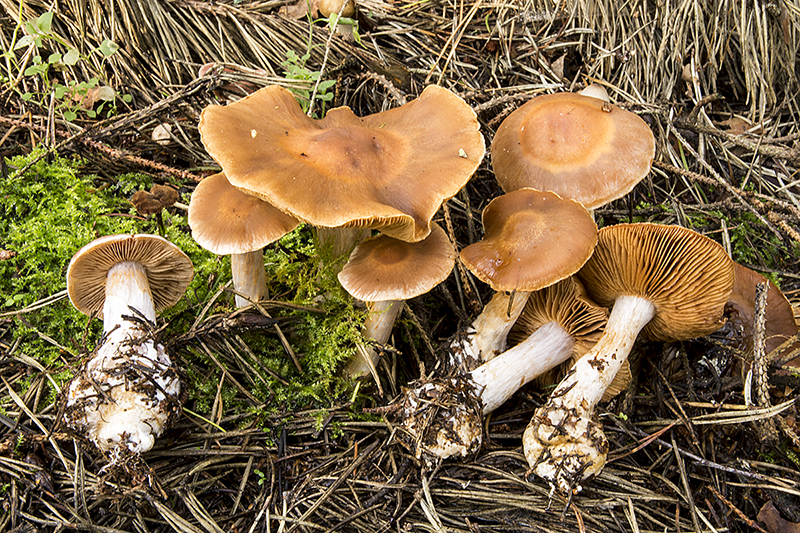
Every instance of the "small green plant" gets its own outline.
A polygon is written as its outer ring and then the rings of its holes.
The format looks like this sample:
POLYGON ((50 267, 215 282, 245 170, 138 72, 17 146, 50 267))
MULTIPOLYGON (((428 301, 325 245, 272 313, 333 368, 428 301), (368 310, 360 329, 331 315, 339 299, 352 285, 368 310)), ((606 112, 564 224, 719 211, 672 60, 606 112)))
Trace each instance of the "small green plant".
POLYGON ((261 486, 266 482, 266 476, 262 471, 258 469, 254 469, 253 472, 259 477, 258 481, 258 485, 261 486))
MULTIPOLYGON (((285 68, 284 73, 287 80, 296 80, 309 82, 312 87, 320 79, 321 71, 311 71, 306 66, 313 48, 309 41, 309 46, 306 52, 300 57, 294 50, 287 50, 287 60, 280 64, 285 68)), ((322 115, 324 116, 326 103, 331 101, 334 94, 327 91, 335 84, 335 80, 324 80, 319 83, 316 96, 322 103, 322 115)), ((295 94, 304 112, 307 112, 310 104, 311 90, 299 88, 291 88, 290 90, 295 94)))
POLYGON ((85 80, 68 79, 66 72, 67 67, 75 66, 80 62, 91 63, 93 57, 99 56, 103 60, 115 54, 119 47, 115 42, 105 38, 98 46, 83 54, 52 31, 54 12, 45 12, 36 19, 17 26, 8 49, 1 52, 0 57, 5 63, 5 73, 0 76, 0 82, 18 92, 23 100, 35 103, 41 107, 48 108, 52 96, 57 111, 68 121, 74 121, 82 111, 89 118, 110 116, 117 112, 117 96, 125 102, 131 102, 131 95, 120 95, 97 75, 85 80), (27 89, 19 89, 19 82, 23 77, 39 83, 28 83, 23 85, 27 89), (17 39, 21 29, 24 29, 25 35, 17 39), (23 55, 18 59, 18 52, 23 55))

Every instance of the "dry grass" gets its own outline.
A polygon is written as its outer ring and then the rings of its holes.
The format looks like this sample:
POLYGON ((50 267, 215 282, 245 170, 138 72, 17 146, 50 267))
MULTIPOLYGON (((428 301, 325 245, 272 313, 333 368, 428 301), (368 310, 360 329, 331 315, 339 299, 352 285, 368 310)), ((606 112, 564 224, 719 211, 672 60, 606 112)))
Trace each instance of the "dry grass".
MULTIPOLYGON (((641 345, 634 360, 634 381, 628 391, 604 407, 603 421, 612 446, 611 462, 601 475, 568 501, 527 475, 519 436, 545 393, 530 387, 487 421, 488 441, 476 458, 425 472, 397 445, 390 413, 373 422, 353 420, 350 405, 332 406, 320 425, 314 411, 255 417, 221 411, 212 423, 189 414, 143 460, 111 473, 87 446, 56 430, 56 406, 39 404, 47 371, 11 345, 12 322, 0 322, 0 364, 5 412, 0 429, 1 530, 178 531, 184 532, 339 531, 699 531, 777 531, 769 522, 754 522, 769 501, 791 522, 800 522, 800 442, 796 433, 795 377, 773 373, 772 406, 745 407, 739 361, 747 356, 732 350, 725 331, 710 339, 676 345, 641 345), (767 418, 777 426, 778 442, 759 442, 767 418), (35 385, 20 397, 16 382, 32 375, 35 385)), ((753 249, 748 267, 780 276, 785 293, 796 299, 800 290, 800 205, 797 186, 800 140, 796 51, 800 45, 800 9, 791 2, 667 0, 663 2, 426 0, 407 3, 372 0, 361 4, 362 47, 315 26, 309 67, 337 80, 334 102, 366 115, 414 98, 428 82, 443 84, 463 96, 476 109, 488 142, 504 117, 534 93, 575 89, 595 80, 606 86, 615 102, 644 116, 657 136, 657 155, 652 174, 631 195, 597 212, 604 225, 631 218, 689 226, 715 238, 734 254, 753 249)), ((285 81, 282 65, 287 50, 306 51, 309 24, 276 15, 286 1, 135 1, 62 0, 54 28, 65 40, 87 49, 110 37, 123 46, 101 69, 117 90, 134 95, 132 106, 106 121, 64 123, 6 91, 0 99, 0 156, 14 155, 42 142, 61 153, 76 152, 88 158, 88 170, 109 175, 134 169, 176 177, 189 188, 213 165, 198 139, 197 120, 202 107, 247 89, 277 83, 310 89, 310 84, 285 81), (149 138, 160 123, 172 124, 173 142, 164 148, 149 138), (198 79, 198 67, 210 61, 225 65, 198 79)), ((420 366, 432 367, 431 350, 486 301, 487 289, 464 274, 452 276, 433 296, 453 315, 441 322, 416 301, 409 304, 405 330, 386 368, 406 365, 404 375, 415 375, 420 366), (409 344, 409 328, 430 343, 409 344)), ((498 191, 487 159, 464 191, 446 204, 447 227, 460 247, 480 238, 480 210, 498 191)), ((191 342, 212 343, 226 378, 239 385, 243 401, 255 407, 245 385, 253 370, 238 353, 242 345, 219 341, 235 333, 204 322, 191 342)), ((20 10, 17 1, 0 0, 0 45, 7 49, 20 10)), ((31 20, 51 5, 38 0, 25 3, 21 19, 31 20)), ((395 374, 384 372, 383 390, 396 390, 395 374)), ((91 74, 87 70, 67 73, 79 80, 91 74)))

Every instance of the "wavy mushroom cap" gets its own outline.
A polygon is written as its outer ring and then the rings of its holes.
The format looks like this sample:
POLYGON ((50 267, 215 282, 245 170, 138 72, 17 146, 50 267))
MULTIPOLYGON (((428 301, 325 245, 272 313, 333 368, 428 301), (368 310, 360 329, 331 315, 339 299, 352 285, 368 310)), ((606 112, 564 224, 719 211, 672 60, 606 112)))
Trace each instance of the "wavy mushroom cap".
POLYGON ((492 164, 497 180, 506 192, 526 187, 555 192, 564 198, 576 199, 590 210, 624 196, 648 174, 655 152, 655 138, 645 122, 635 114, 610 104, 600 98, 571 93, 537 96, 510 114, 499 127, 491 147, 492 164))
POLYGON ((231 184, 314 226, 380 228, 386 235, 410 242, 422 240, 430 231, 430 221, 442 202, 454 196, 466 183, 482 159, 485 147, 475 113, 463 100, 448 90, 434 85, 427 87, 418 98, 398 108, 359 118, 347 107, 332 109, 320 121, 307 117, 290 91, 278 86, 267 87, 229 106, 209 106, 202 113, 199 127, 204 145, 211 156, 220 163, 231 184))
POLYGON ((461 252, 460 256, 466 267, 481 280, 497 291, 534 291, 550 285, 570 276, 579 270, 590 257, 597 241, 597 228, 588 211, 579 202, 563 199, 553 192, 543 192, 532 189, 520 189, 493 199, 483 211, 482 217, 485 234, 483 240, 465 247, 461 252))
POLYGON ((230 184, 224 173, 219 173, 206 178, 198 184, 192 195, 189 206, 188 219, 194 240, 202 247, 218 255, 240 254, 258 250, 277 240, 297 227, 300 222, 261 199, 246 194, 230 184))
POLYGON ((710 334, 721 327, 724 307, 730 295, 734 280, 733 263, 722 247, 711 239, 683 227, 644 223, 640 224, 621 224, 603 228, 598 233, 598 243, 593 255, 578 274, 590 297, 600 305, 612 307, 617 297, 625 295, 645 298, 656 306, 656 315, 641 332, 651 339, 661 341, 685 340, 710 334))
POLYGON ((750 350, 753 346, 753 335, 755 314, 756 286, 760 283, 765 282, 769 284, 765 314, 765 325, 766 331, 765 348, 767 353, 771 352, 798 332, 798 326, 795 320, 793 308, 785 296, 776 285, 758 273, 738 263, 734 263, 734 276, 735 280, 728 304, 736 312, 731 314, 730 320, 744 332, 746 349, 750 350))
POLYGON ((455 249, 443 229, 433 222, 428 238, 411 244, 385 235, 380 235, 364 240, 356 246, 347 263, 338 275, 338 279, 347 292, 355 298, 364 301, 404 300, 425 294, 448 277, 455 263, 455 249))
POLYGON ((181 298, 193 276, 193 267, 190 259, 176 246, 160 236, 145 234, 136 235, 113 235, 102 237, 91 242, 79 250, 70 261, 67 272, 67 289, 70 300, 77 309, 88 315, 93 313, 102 318, 103 307, 105 300, 105 286, 108 272, 114 265, 124 262, 134 262, 144 266, 156 311, 172 306, 181 298))

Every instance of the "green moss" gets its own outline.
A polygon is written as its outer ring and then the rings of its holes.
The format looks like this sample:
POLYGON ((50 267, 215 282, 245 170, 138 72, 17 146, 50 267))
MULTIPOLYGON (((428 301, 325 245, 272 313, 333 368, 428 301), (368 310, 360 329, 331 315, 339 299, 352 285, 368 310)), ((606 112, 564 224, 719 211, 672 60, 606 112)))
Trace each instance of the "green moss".
MULTIPOLYGON (((301 227, 264 250, 272 298, 304 307, 296 309, 276 308, 270 312, 286 326, 290 344, 300 358, 304 372, 299 374, 274 333, 261 331, 239 333, 257 359, 242 355, 256 372, 245 371, 239 362, 227 361, 223 349, 214 357, 270 412, 285 412, 292 409, 323 408, 352 392, 351 383, 336 376, 340 365, 354 354, 365 315, 339 285, 336 274, 346 258, 333 258, 329 250, 316 248, 311 228, 301 227), (291 384, 287 387, 264 371, 265 367, 283 376, 291 384)), ((154 220, 142 220, 127 199, 135 191, 153 185, 149 177, 133 173, 115 178, 110 184, 90 175, 81 174, 81 160, 56 157, 48 162, 43 158, 17 179, 0 179, 0 249, 16 252, 15 256, 0 263, 0 311, 16 310, 66 289, 65 268, 76 251, 98 237, 111 234, 161 232, 154 220)), ((69 380, 81 354, 91 350, 102 330, 101 320, 89 320, 64 298, 33 312, 17 315, 13 335, 20 340, 19 350, 41 362, 59 385, 69 380)), ((183 299, 159 316, 168 326, 161 335, 167 340, 188 331, 208 302, 231 278, 229 258, 214 255, 195 244, 184 212, 163 213, 164 236, 185 252, 193 262, 195 275, 183 299)), ((205 352, 195 347, 181 347, 179 355, 183 360, 194 410, 204 416, 210 414, 216 397, 221 399, 225 413, 250 411, 254 406, 227 380, 222 380, 222 371, 205 352)), ((233 311, 233 297, 224 293, 205 316, 233 311)), ((32 160, 38 153, 7 161, 12 174, 32 160)), ((42 397, 53 401, 53 391, 42 397)))
MULTIPOLYGON (((66 268, 74 253, 89 242, 103 235, 130 233, 158 233, 155 222, 137 217, 127 198, 133 191, 151 185, 151 179, 141 174, 120 175, 110 186, 95 176, 80 174, 81 160, 56 157, 49 160, 43 158, 17 179, 0 179, 0 249, 13 252, 14 256, 0 263, 0 312, 19 309, 66 289, 66 268)), ((64 298, 33 312, 15 315, 14 339, 20 339, 19 351, 37 359, 47 369, 65 363, 76 363, 75 357, 81 352, 91 350, 103 327, 99 320, 91 321, 73 307, 68 299, 64 298)), ((203 300, 208 289, 203 280, 213 266, 214 256, 198 247, 190 237, 185 216, 165 214, 165 236, 187 253, 194 263, 197 274, 188 292, 203 300)), ((35 153, 7 160, 11 176, 41 154, 35 153)), ((167 320, 174 316, 181 316, 191 303, 185 300, 163 314, 167 320)), ((71 378, 71 371, 60 369, 52 376, 59 385, 71 378)))

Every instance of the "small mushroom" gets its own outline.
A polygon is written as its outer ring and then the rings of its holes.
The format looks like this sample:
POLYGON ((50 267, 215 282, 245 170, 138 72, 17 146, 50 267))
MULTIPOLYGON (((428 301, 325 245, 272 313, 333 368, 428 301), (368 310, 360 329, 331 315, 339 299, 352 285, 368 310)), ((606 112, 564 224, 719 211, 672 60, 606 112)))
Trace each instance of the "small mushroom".
POLYGON ((177 417, 180 410, 181 385, 177 374, 163 346, 155 342, 152 335, 157 311, 172 305, 180 299, 192 278, 193 270, 189 258, 175 246, 164 239, 153 235, 112 235, 95 240, 78 251, 70 262, 67 273, 67 288, 70 299, 77 309, 87 314, 102 316, 104 323, 104 336, 94 355, 67 387, 64 419, 70 427, 84 434, 101 450, 116 459, 126 451, 142 453, 152 448, 155 440, 177 417))
POLYGON ((553 284, 572 275, 580 269, 591 255, 597 240, 597 228, 587 210, 578 202, 561 198, 553 192, 543 192, 531 189, 519 189, 492 200, 483 211, 484 239, 464 248, 460 255, 462 262, 471 272, 497 292, 468 329, 466 334, 451 345, 451 350, 457 360, 487 361, 504 350, 508 333, 522 311, 531 292, 553 284))
MULTIPOLYGON (((347 263, 338 275, 341 285, 354 297, 368 303, 369 313, 362 331, 363 337, 384 345, 388 341, 395 321, 403 307, 403 302, 428 292, 448 277, 455 263, 455 250, 445 232, 433 222, 431 234, 421 242, 409 243, 383 235, 367 239, 356 246, 347 263)), ((369 347, 350 361, 345 371, 348 376, 359 377, 373 371, 379 358, 374 348, 369 347)))
POLYGON ((401 429, 406 435, 401 439, 417 458, 424 458, 427 464, 453 456, 466 457, 479 449, 482 441, 483 415, 490 413, 504 403, 519 389, 532 380, 572 357, 584 355, 600 338, 608 316, 608 310, 597 305, 588 298, 581 283, 573 276, 531 294, 520 318, 529 334, 525 340, 467 374, 431 381, 423 380, 404 391, 401 429), (438 398, 459 397, 458 401, 425 402, 425 397, 430 395, 434 390, 438 398))
POLYGON ((425 88, 418 98, 400 107, 360 118, 347 107, 332 108, 323 119, 316 120, 306 116, 292 93, 279 86, 266 87, 228 106, 209 106, 202 113, 199 127, 203 144, 211 156, 219 162, 232 185, 315 227, 340 228, 379 228, 385 235, 409 242, 421 241, 429 234, 431 219, 444 201, 452 197, 464 186, 483 158, 485 146, 474 111, 460 98, 446 89, 433 85, 425 88))
POLYGON ((219 173, 206 178, 197 185, 190 200, 188 218, 193 237, 200 246, 218 255, 230 255, 236 306, 245 307, 251 303, 269 299, 263 256, 263 248, 299 226, 299 220, 282 212, 263 200, 246 194, 230 185, 224 173, 219 173))
POLYGON ((601 424, 594 417, 594 409, 627 357, 639 332, 654 340, 684 340, 709 334, 721 327, 724 307, 733 286, 733 263, 719 244, 697 233, 678 226, 664 226, 652 224, 623 224, 604 228, 598 232, 598 244, 593 255, 578 274, 591 298, 602 306, 613 307, 604 334, 595 346, 577 362, 552 393, 546 404, 536 411, 523 437, 525 455, 534 472, 563 491, 579 490, 582 480, 599 472, 605 464, 608 446, 601 424))
POLYGON ((572 93, 559 93, 536 97, 513 112, 502 122, 493 140, 491 151, 492 163, 497 181, 506 192, 525 187, 557 192, 561 197, 577 200, 591 210, 624 196, 642 179, 648 174, 655 152, 655 141, 651 130, 641 118, 598 97, 572 93))

